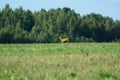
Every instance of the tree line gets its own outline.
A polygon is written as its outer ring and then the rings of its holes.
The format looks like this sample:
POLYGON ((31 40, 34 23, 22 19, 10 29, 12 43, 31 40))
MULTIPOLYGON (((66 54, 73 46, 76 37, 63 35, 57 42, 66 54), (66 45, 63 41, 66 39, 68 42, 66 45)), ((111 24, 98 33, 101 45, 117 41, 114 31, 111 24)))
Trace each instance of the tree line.
POLYGON ((120 41, 120 20, 113 20, 112 18, 105 16, 103 16, 100 14, 91 13, 86 15, 82 16, 74 11, 67 7, 54 9, 51 9, 47 11, 45 9, 41 9, 40 11, 33 12, 30 10, 25 10, 21 7, 15 9, 13 10, 8 4, 1 10, 0 11, 0 43, 55 43, 60 42, 59 37, 66 37, 70 38, 70 42, 105 42, 120 41))

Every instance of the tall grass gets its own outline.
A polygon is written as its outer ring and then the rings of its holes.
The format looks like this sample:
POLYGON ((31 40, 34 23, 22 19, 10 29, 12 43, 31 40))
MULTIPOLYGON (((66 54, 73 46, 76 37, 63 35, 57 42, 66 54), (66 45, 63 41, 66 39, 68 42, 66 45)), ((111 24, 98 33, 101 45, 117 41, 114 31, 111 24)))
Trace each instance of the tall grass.
POLYGON ((24 56, 0 56, 0 80, 120 80, 120 59, 119 61, 120 55, 116 54, 92 54, 88 56, 84 54, 68 54, 66 55, 63 54, 59 55, 42 55, 24 56))
POLYGON ((87 53, 92 54, 97 53, 104 54, 115 53, 115 54, 120 52, 120 43, 69 43, 65 44, 0 44, 0 55, 32 55, 47 54, 82 54, 87 53))
POLYGON ((68 43, 66 44, 0 44, 0 80, 120 80, 120 43, 68 43))

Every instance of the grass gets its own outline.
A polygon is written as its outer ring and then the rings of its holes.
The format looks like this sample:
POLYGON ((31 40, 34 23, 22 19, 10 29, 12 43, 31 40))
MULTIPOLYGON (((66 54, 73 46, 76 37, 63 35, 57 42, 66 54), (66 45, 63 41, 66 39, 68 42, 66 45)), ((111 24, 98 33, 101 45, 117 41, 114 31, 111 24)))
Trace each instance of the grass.
POLYGON ((120 55, 120 43, 70 43, 66 44, 0 44, 0 80, 120 80, 120 59, 119 61, 120 55))
POLYGON ((0 55, 33 55, 50 54, 54 55, 52 54, 83 54, 87 53, 91 54, 98 53, 103 54, 107 54, 111 53, 115 54, 120 52, 120 43, 70 43, 70 44, 68 43, 66 44, 0 44, 0 55))

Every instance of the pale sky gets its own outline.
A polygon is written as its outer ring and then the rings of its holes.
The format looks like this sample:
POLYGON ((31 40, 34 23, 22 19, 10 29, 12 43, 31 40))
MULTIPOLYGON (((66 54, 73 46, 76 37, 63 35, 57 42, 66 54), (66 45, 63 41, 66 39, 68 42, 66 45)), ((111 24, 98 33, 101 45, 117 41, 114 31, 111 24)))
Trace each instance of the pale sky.
POLYGON ((44 9, 48 10, 52 8, 56 9, 59 8, 68 7, 72 9, 74 9, 75 12, 80 14, 81 16, 94 12, 94 13, 98 13, 104 16, 108 16, 114 19, 115 21, 116 19, 120 20, 120 0, 0 0, 0 10, 1 10, 6 6, 4 5, 9 4, 12 9, 19 8, 20 6, 24 8, 22 9, 28 10, 26 9, 30 9, 32 11, 38 11, 42 9, 44 9))

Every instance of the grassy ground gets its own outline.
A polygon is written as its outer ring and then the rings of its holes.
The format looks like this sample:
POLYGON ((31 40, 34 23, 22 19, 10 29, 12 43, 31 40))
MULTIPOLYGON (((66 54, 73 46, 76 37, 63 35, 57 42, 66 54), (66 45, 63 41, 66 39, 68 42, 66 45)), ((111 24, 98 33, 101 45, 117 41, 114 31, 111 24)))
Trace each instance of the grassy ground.
POLYGON ((112 54, 120 53, 120 43, 68 43, 66 44, 0 44, 0 55, 32 55, 51 54, 51 55, 56 54, 86 54, 84 53, 94 54, 98 53, 103 54, 107 54, 114 53, 112 54))
POLYGON ((0 44, 0 80, 120 80, 120 43, 69 43, 67 44, 0 44))

